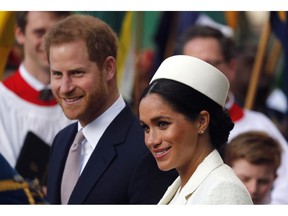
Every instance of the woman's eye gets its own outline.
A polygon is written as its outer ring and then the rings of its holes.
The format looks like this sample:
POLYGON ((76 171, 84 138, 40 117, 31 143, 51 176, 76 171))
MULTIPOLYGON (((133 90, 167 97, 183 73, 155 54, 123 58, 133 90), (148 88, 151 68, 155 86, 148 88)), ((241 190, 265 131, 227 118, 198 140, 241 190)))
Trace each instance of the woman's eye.
POLYGON ((160 121, 159 123, 158 121, 158 126, 162 129, 164 129, 168 127, 168 123, 164 121, 160 121))
POLYGON ((143 124, 141 124, 141 126, 144 131, 144 132, 148 132, 149 129, 147 125, 143 124))

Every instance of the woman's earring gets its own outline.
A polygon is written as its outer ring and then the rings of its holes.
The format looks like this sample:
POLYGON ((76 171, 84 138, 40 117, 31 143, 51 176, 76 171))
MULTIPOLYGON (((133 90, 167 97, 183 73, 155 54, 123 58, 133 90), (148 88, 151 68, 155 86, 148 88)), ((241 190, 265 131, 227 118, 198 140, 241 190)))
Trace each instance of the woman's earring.
POLYGON ((197 133, 202 134, 205 132, 202 130, 201 130, 197 133))

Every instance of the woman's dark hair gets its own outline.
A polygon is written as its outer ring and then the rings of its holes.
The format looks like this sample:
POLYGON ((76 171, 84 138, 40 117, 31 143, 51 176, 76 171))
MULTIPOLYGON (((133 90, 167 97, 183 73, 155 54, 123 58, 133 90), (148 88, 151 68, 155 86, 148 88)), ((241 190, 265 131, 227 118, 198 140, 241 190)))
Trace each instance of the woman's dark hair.
POLYGON ((218 104, 206 96, 194 89, 186 85, 176 81, 167 79, 159 79, 152 82, 144 91, 141 97, 141 99, 147 95, 153 93, 160 95, 165 101, 169 103, 174 110, 181 113, 189 119, 194 121, 202 110, 207 110, 210 114, 210 120, 209 127, 210 139, 214 148, 220 151, 225 144, 227 143, 230 132, 233 128, 234 124, 226 110, 224 109, 218 104))

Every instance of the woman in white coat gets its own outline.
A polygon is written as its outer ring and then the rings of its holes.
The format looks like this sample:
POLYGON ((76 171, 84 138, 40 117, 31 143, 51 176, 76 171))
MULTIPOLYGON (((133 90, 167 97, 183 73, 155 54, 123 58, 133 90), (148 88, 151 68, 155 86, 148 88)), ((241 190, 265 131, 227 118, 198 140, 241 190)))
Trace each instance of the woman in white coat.
POLYGON ((180 175, 167 190, 159 204, 253 204, 250 196, 246 188, 234 173, 230 167, 224 164, 219 152, 227 142, 229 134, 233 127, 232 121, 224 108, 225 101, 228 93, 229 83, 226 77, 220 71, 209 64, 196 58, 189 56, 180 55, 170 57, 163 62, 158 69, 143 94, 139 106, 139 113, 141 124, 144 130, 145 136, 145 143, 155 158, 158 166, 161 170, 167 171, 175 168, 180 175))

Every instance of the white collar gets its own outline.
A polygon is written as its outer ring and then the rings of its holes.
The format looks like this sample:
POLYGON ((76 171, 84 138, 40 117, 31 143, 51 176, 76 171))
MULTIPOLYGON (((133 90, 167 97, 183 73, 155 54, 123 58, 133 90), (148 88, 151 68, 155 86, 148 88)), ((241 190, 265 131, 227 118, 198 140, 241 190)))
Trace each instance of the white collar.
POLYGON ((45 85, 29 73, 25 67, 23 63, 21 63, 19 69, 20 74, 25 81, 32 87, 38 91, 42 90, 43 89, 48 87, 45 85))
MULTIPOLYGON (((90 123, 83 128, 83 133, 88 142, 94 150, 99 140, 107 128, 117 115, 123 110, 126 105, 124 100, 122 96, 120 94, 120 97, 116 100, 114 104, 98 117, 90 123)), ((78 131, 81 127, 81 126, 79 122, 78 123, 78 131)))

